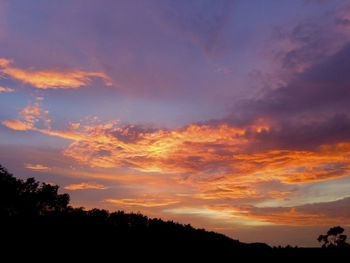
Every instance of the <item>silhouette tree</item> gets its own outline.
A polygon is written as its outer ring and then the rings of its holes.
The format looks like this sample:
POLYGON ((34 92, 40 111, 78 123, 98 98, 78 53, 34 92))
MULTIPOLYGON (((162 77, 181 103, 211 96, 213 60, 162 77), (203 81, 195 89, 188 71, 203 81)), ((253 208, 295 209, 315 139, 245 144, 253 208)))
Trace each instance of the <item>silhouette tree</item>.
POLYGON ((42 215, 46 213, 62 211, 67 208, 69 201, 69 194, 58 194, 59 186, 42 183, 41 185, 33 178, 29 178, 25 180, 15 178, 14 176, 7 171, 4 167, 0 165, 0 215, 5 215, 9 216, 14 215, 42 215))
POLYGON ((329 229, 326 235, 320 235, 317 240, 323 243, 322 247, 325 248, 345 247, 349 247, 350 245, 346 242, 347 236, 343 234, 344 230, 342 227, 338 226, 337 226, 329 229))

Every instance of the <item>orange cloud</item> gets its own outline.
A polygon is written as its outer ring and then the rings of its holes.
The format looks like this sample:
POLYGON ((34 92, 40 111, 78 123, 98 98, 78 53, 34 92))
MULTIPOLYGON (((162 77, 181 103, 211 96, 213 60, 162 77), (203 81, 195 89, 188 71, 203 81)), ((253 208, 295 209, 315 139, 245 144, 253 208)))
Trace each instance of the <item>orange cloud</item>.
POLYGON ((280 191, 272 190, 267 192, 263 189, 257 188, 257 184, 263 182, 278 181, 284 184, 300 184, 332 179, 347 176, 350 172, 350 143, 340 143, 332 145, 325 145, 314 151, 280 150, 273 150, 256 153, 242 153, 255 142, 250 141, 246 135, 247 131, 260 132, 268 129, 254 126, 242 128, 231 127, 227 125, 212 127, 204 125, 191 125, 185 128, 171 131, 159 130, 148 132, 139 131, 135 134, 131 131, 132 127, 116 127, 112 124, 88 126, 81 124, 68 132, 49 131, 49 134, 71 139, 73 143, 65 150, 64 154, 92 167, 111 168, 126 168, 142 172, 179 175, 187 175, 177 177, 174 183, 195 191, 189 197, 205 200, 240 199, 252 198, 256 200, 263 199, 272 199, 285 200, 292 191, 280 191))
POLYGON ((156 129, 152 130, 132 125, 124 126, 118 121, 112 121, 104 124, 95 119, 88 123, 75 122, 70 124, 67 130, 53 130, 49 124, 44 128, 36 127, 37 122, 41 120, 46 121, 46 111, 42 110, 36 102, 21 111, 20 116, 25 121, 7 120, 2 123, 8 127, 19 130, 33 130, 46 134, 72 140, 70 146, 62 153, 87 166, 99 168, 121 168, 141 172, 177 175, 176 184, 183 185, 197 192, 192 196, 202 199, 211 200, 229 198, 279 199, 284 200, 290 191, 277 192, 273 190, 266 192, 256 187, 258 183, 277 181, 286 185, 300 184, 326 180, 347 176, 350 172, 350 143, 339 143, 321 146, 317 149, 312 151, 302 150, 282 150, 278 149, 263 151, 252 151, 256 136, 263 132, 269 132, 270 128, 269 124, 262 119, 243 127, 237 127, 224 124, 214 126, 193 124, 183 128, 171 130, 156 129))
MULTIPOLYGON (((121 174, 117 174, 111 170, 107 173, 95 172, 90 174, 79 171, 61 171, 66 175, 112 180, 122 186, 138 186, 137 195, 129 198, 108 198, 103 201, 124 209, 134 208, 159 210, 171 213, 190 213, 217 218, 224 218, 238 223, 252 225, 271 224, 294 225, 321 225, 350 223, 350 217, 337 212, 327 214, 328 208, 311 209, 300 207, 292 207, 258 208, 251 205, 234 206, 226 204, 239 200, 257 203, 274 199, 283 202, 293 192, 292 188, 281 189, 261 187, 258 185, 276 181, 285 186, 332 179, 349 175, 350 171, 350 143, 340 143, 323 145, 312 151, 302 150, 282 150, 278 149, 251 153, 251 146, 254 142, 253 133, 268 132, 269 127, 261 122, 248 125, 244 127, 234 127, 226 124, 214 126, 193 124, 181 129, 169 130, 151 130, 131 125, 123 127, 119 121, 100 123, 96 118, 89 123, 77 122, 70 123, 66 130, 55 130, 50 127, 37 129, 37 118, 43 118, 47 113, 34 103, 22 110, 19 115, 30 130, 71 140, 70 146, 63 153, 84 164, 97 168, 128 168, 121 174)), ((84 183, 69 185, 64 188, 70 190, 95 189, 105 189, 104 184, 84 183)), ((48 167, 37 165, 27 165, 29 169, 43 170, 48 167)))
POLYGON ((235 157, 240 166, 241 175, 247 175, 244 177, 256 177, 260 175, 264 175, 265 179, 280 179, 283 183, 292 184, 304 183, 309 182, 326 180, 346 176, 350 173, 350 143, 338 143, 331 145, 322 145, 316 152, 310 151, 284 150, 274 150, 261 153, 249 154, 240 154, 235 157))
POLYGON ((0 67, 7 67, 11 62, 12 64, 13 60, 6 59, 4 58, 0 58, 0 67))
POLYGON ((79 184, 73 184, 65 186, 64 189, 71 190, 79 190, 94 189, 98 189, 102 190, 107 188, 104 185, 95 183, 89 183, 83 182, 79 184))
POLYGON ((24 121, 14 120, 7 120, 2 123, 11 129, 24 130, 29 129, 38 131, 42 133, 72 140, 71 144, 63 153, 84 164, 94 167, 111 168, 122 167, 143 172, 179 174, 191 174, 183 183, 190 183, 196 186, 200 191, 205 192, 209 195, 217 194, 223 196, 253 195, 258 196, 258 192, 246 185, 263 181, 277 180, 286 184, 296 184, 333 179, 348 175, 350 171, 350 143, 342 143, 321 146, 315 151, 281 150, 277 149, 262 152, 244 153, 254 142, 254 134, 269 131, 269 126, 261 121, 242 127, 234 127, 226 124, 215 126, 193 124, 181 129, 173 130, 156 130, 150 131, 131 125, 124 127, 120 127, 120 121, 112 121, 105 124, 99 124, 95 119, 92 124, 72 123, 67 131, 52 130, 48 124, 46 129, 36 128, 35 124, 41 119, 47 122, 46 117, 47 111, 41 110, 37 102, 20 111, 20 115, 24 121))
POLYGON ((38 121, 38 117, 48 114, 48 111, 45 111, 40 108, 40 104, 37 102, 36 101, 33 105, 29 105, 20 112, 19 114, 23 119, 29 123, 33 123, 33 124, 38 121))
POLYGON ((87 72, 78 70, 74 70, 69 72, 49 70, 42 70, 42 71, 31 69, 23 69, 9 66, 14 62, 3 58, 0 61, 0 72, 7 76, 33 86, 40 89, 59 89, 78 88, 82 86, 86 86, 90 84, 93 78, 101 78, 108 85, 112 85, 110 78, 106 74, 99 72, 87 72))
POLYGON ((51 120, 47 119, 46 116, 48 113, 48 111, 42 109, 40 104, 37 102, 33 103, 35 104, 29 105, 20 111, 19 115, 22 120, 18 120, 10 119, 2 121, 2 124, 7 127, 14 130, 23 130, 21 131, 30 130, 37 130, 39 129, 35 127, 35 124, 41 120, 42 120, 47 127, 49 127, 51 120))
POLYGON ((46 166, 39 164, 34 165, 32 164, 26 164, 25 167, 29 169, 36 170, 49 170, 50 168, 46 166))
POLYGON ((29 130, 33 128, 33 125, 31 123, 27 123, 19 120, 14 120, 8 119, 10 120, 6 120, 2 121, 2 124, 7 127, 14 130, 18 130, 22 131, 29 130))

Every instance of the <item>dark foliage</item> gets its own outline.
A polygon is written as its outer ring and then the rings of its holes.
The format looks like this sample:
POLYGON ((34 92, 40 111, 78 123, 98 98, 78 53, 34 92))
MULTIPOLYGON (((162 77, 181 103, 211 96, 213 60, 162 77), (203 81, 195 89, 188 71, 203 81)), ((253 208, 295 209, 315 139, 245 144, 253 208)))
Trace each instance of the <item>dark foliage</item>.
POLYGON ((58 212, 66 210, 69 202, 69 194, 58 194, 58 187, 43 183, 40 187, 38 182, 33 178, 29 178, 26 180, 17 179, 4 168, 0 164, 0 216, 35 216, 44 215, 53 212, 58 212))

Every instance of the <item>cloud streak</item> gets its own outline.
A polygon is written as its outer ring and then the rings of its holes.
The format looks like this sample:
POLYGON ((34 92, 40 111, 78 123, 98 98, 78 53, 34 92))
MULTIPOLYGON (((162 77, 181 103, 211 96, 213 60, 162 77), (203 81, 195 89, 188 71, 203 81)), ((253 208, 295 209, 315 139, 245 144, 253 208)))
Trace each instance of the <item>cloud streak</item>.
POLYGON ((179 203, 179 200, 166 198, 158 198, 160 197, 154 198, 150 198, 149 196, 145 198, 132 198, 112 199, 105 199, 104 202, 107 202, 117 206, 125 208, 136 207, 150 208, 153 207, 160 207, 167 206, 165 207, 179 203))
POLYGON ((228 211, 231 210, 233 214, 239 213, 241 217, 244 217, 248 219, 257 219, 257 222, 264 222, 275 225, 288 225, 301 226, 305 225, 309 226, 314 225, 323 225, 325 226, 337 224, 350 224, 350 214, 349 212, 350 198, 348 197, 335 201, 301 205, 303 206, 289 207, 255 207, 250 205, 242 206, 236 206, 230 207, 225 205, 213 207, 211 208, 219 211, 224 210, 228 211))
POLYGON ((102 190, 107 189, 107 187, 101 184, 99 184, 91 182, 81 182, 83 183, 75 184, 71 184, 64 187, 64 189, 69 190, 75 191, 76 190, 80 190, 95 189, 102 190))
POLYGON ((39 164, 34 164, 36 165, 31 164, 27 164, 24 166, 28 169, 39 171, 44 170, 49 170, 50 168, 46 166, 39 164))
POLYGON ((32 68, 26 69, 19 68, 11 66, 14 61, 2 58, 0 60, 0 72, 4 77, 11 78, 32 86, 39 89, 64 89, 77 88, 90 85, 94 77, 95 78, 99 78, 103 80, 108 87, 112 85, 111 79, 105 74, 100 72, 90 72, 82 71, 74 69, 70 71, 44 70, 36 70, 32 68))
POLYGON ((10 88, 1 87, 0 85, 0 93, 4 92, 5 93, 9 93, 14 92, 14 89, 10 88))

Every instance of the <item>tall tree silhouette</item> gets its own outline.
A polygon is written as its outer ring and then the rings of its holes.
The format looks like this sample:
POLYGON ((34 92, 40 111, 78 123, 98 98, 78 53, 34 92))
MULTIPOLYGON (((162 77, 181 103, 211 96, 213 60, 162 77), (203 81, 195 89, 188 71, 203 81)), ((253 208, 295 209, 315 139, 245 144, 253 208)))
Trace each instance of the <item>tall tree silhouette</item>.
POLYGON ((346 242, 347 236, 343 234, 344 230, 342 227, 338 226, 337 226, 329 229, 326 235, 320 235, 317 240, 323 243, 322 247, 326 248, 343 247, 349 247, 350 245, 346 242))

